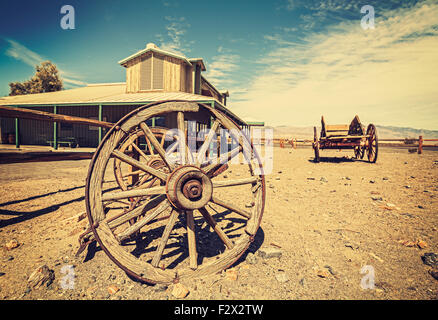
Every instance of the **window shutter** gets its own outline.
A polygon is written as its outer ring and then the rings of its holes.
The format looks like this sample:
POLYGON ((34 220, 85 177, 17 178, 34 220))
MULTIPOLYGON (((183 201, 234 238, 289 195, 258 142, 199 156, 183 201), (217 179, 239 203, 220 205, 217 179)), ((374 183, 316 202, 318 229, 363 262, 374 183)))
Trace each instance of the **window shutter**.
POLYGON ((163 57, 158 56, 154 54, 153 61, 153 81, 152 85, 153 85, 152 89, 163 89, 164 87, 163 67, 164 63, 163 57))
POLYGON ((150 57, 145 60, 141 62, 140 71, 140 90, 151 90, 152 85, 151 80, 152 64, 151 57, 150 57))

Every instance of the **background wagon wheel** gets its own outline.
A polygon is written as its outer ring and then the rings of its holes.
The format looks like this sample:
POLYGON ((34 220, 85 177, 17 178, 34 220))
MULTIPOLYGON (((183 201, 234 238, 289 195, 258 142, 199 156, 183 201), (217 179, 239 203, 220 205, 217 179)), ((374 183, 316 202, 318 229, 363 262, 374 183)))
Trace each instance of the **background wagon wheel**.
POLYGON ((320 161, 319 147, 319 143, 317 133, 317 129, 318 128, 314 127, 314 136, 313 147, 315 155, 314 161, 315 163, 319 163, 320 161))
POLYGON ((354 153, 355 159, 363 159, 365 151, 365 148, 361 146, 358 146, 354 147, 354 153))
MULTIPOLYGON (((159 170, 166 170, 167 168, 164 163, 154 150, 152 145, 149 139, 145 138, 143 130, 138 129, 128 135, 120 145, 118 149, 121 152, 126 154, 143 163, 148 164, 152 167, 159 170)), ((146 183, 151 186, 159 183, 159 179, 148 173, 138 169, 131 170, 133 167, 116 158, 114 161, 114 175, 119 187, 123 190, 127 190, 142 185, 146 183)), ((163 148, 165 143, 167 128, 155 127, 150 129, 163 148)))
POLYGON ((374 163, 377 161, 378 149, 378 141, 376 128, 373 124, 369 124, 367 128, 367 136, 369 136, 367 139, 367 145, 366 147, 368 160, 372 163, 374 163))
POLYGON ((169 283, 214 273, 231 265, 241 256, 253 240, 261 221, 265 200, 265 183, 260 158, 245 135, 239 135, 240 129, 234 122, 217 110, 205 105, 184 101, 170 101, 143 106, 124 117, 106 135, 97 149, 90 164, 86 187, 86 209, 93 235, 109 258, 134 278, 151 283, 169 283), (166 166, 168 172, 156 169, 119 150, 128 137, 139 130, 143 131, 166 166), (109 164, 114 159, 118 159, 160 179, 160 185, 149 187, 145 184, 126 190, 121 189, 112 177, 114 173, 109 164), (170 146, 165 151, 145 122, 155 116, 175 117, 179 131, 175 149, 170 146), (212 122, 212 128, 206 135, 193 160, 188 154, 185 120, 196 119, 201 114, 212 122), (229 139, 217 139, 216 134, 225 128, 232 139, 231 149, 216 159, 206 158, 206 154, 218 149, 216 144, 229 139), (135 206, 131 207, 124 203, 129 198, 136 199, 135 206), (132 218, 138 218, 135 223, 129 224, 132 218), (171 157, 177 152, 180 157, 171 157), (248 160, 242 164, 242 158, 248 160), (134 243, 132 236, 137 236, 134 243))

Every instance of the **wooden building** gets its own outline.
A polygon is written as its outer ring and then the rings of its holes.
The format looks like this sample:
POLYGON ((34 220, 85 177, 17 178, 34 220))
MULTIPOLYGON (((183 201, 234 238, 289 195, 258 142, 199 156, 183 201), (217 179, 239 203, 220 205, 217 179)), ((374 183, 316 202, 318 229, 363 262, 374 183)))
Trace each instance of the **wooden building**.
MULTIPOLYGON (((159 49, 156 45, 149 43, 146 48, 120 61, 120 65, 126 68, 126 82, 120 83, 113 83, 93 84, 83 87, 55 92, 6 97, 0 98, 0 105, 28 108, 49 112, 95 119, 114 123, 129 112, 143 105, 158 101, 176 99, 194 101, 207 104, 224 112, 243 128, 248 128, 247 124, 226 107, 226 100, 229 94, 218 90, 201 75, 206 69, 202 58, 191 59, 159 49)), ((34 120, 2 118, 0 124, 2 143, 10 143, 32 145, 53 145, 56 149, 59 144, 68 144, 72 141, 84 147, 96 147, 105 133, 104 129, 90 126, 50 123, 34 120)), ((151 119, 150 125, 176 128, 176 120, 169 116, 151 119)), ((209 118, 199 113, 194 119, 199 125, 210 127, 209 118)))

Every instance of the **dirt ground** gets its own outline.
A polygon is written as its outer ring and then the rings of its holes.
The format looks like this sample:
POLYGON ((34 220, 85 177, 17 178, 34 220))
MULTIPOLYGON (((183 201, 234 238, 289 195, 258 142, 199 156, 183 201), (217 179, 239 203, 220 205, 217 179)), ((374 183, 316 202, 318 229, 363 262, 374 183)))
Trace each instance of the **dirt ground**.
MULTIPOLYGON (((421 257, 428 252, 438 253, 438 152, 426 151, 421 155, 411 154, 406 150, 381 148, 377 164, 350 160, 351 151, 321 151, 322 158, 319 164, 313 163, 313 151, 309 148, 295 149, 275 147, 273 172, 266 176, 266 205, 261 227, 249 249, 233 267, 238 279, 228 277, 224 272, 181 283, 190 291, 184 299, 383 299, 438 299, 438 282, 430 274, 431 267, 423 263, 421 257), (266 259, 258 254, 266 247, 276 248, 282 256, 266 259)), ((173 284, 168 287, 160 285, 153 286, 134 281, 113 263, 97 245, 92 245, 77 258, 78 236, 87 225, 87 219, 77 222, 75 216, 85 210, 84 201, 85 181, 89 160, 0 165, 0 300, 19 299, 176 299, 172 294, 173 284), (44 263, 56 274, 53 284, 36 289, 28 287, 28 278, 35 269, 44 263), (20 246, 9 250, 4 247, 14 238, 20 246), (74 274, 71 288, 65 288, 65 278, 74 274)))

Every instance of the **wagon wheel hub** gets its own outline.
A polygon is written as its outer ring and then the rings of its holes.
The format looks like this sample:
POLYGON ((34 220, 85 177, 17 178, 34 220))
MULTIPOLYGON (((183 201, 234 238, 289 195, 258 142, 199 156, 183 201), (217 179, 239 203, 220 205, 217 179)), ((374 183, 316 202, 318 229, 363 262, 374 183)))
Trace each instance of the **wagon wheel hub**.
POLYGON ((210 178, 198 168, 193 166, 182 166, 173 171, 168 178, 166 186, 166 194, 168 199, 175 208, 183 210, 192 210, 204 207, 211 199, 213 188, 210 178))
POLYGON ((192 200, 197 198, 201 196, 202 194, 202 184, 199 180, 193 179, 186 182, 185 183, 183 187, 183 193, 185 197, 192 200))

